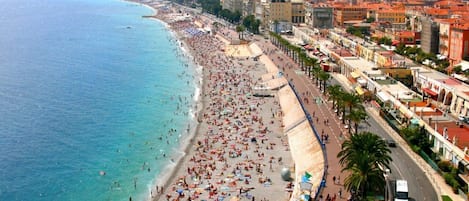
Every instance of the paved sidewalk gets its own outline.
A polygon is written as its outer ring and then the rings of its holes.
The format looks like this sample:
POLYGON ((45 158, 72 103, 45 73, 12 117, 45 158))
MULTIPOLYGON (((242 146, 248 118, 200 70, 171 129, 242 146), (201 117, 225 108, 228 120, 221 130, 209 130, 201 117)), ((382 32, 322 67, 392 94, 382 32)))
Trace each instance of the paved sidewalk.
POLYGON ((326 187, 322 190, 321 194, 323 198, 325 201, 328 194, 331 198, 335 196, 337 200, 347 200, 350 194, 343 188, 343 179, 347 176, 346 173, 341 172, 341 168, 336 157, 341 148, 341 144, 346 136, 341 136, 347 132, 341 122, 331 110, 332 103, 328 101, 326 97, 322 95, 317 86, 313 84, 313 81, 308 78, 291 59, 278 50, 270 43, 261 42, 261 48, 264 50, 268 50, 272 54, 267 54, 278 67, 283 70, 284 74, 290 81, 293 85, 303 101, 307 100, 304 105, 305 109, 311 116, 314 121, 314 125, 319 135, 323 133, 329 136, 325 146, 326 146, 328 166, 326 181, 326 187), (336 185, 333 180, 334 176, 338 182, 336 185), (328 120, 328 124, 324 122, 328 120))

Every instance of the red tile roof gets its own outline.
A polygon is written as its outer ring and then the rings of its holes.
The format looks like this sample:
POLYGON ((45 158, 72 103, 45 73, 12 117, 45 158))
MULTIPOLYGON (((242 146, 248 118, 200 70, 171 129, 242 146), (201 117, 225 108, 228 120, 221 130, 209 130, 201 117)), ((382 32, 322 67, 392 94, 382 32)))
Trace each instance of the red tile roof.
MULTIPOLYGON (((437 127, 438 133, 440 133, 443 137, 443 130, 446 126, 448 135, 447 141, 453 142, 454 137, 456 137, 457 146, 461 149, 464 149, 464 147, 468 147, 469 149, 469 127, 465 124, 461 129, 457 124, 456 126, 456 122, 438 122, 437 124, 436 122, 438 129, 437 127)), ((431 123, 434 124, 430 126, 435 127, 435 123, 431 123)))
POLYGON ((397 35, 400 37, 404 37, 408 38, 409 37, 413 37, 415 36, 415 32, 411 31, 400 31, 402 32, 398 32, 397 35))
POLYGON ((444 79, 438 80, 441 82, 447 85, 454 85, 452 86, 457 85, 461 85, 461 82, 453 78, 447 78, 449 79, 444 79))

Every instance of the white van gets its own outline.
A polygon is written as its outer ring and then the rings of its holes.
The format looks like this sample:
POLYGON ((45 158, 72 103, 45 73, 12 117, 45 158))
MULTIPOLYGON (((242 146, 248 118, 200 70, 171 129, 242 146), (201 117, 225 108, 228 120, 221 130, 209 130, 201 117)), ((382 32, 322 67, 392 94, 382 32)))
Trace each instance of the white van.
POLYGON ((407 201, 408 199, 408 188, 407 181, 405 180, 396 180, 395 193, 394 197, 394 201, 407 201))

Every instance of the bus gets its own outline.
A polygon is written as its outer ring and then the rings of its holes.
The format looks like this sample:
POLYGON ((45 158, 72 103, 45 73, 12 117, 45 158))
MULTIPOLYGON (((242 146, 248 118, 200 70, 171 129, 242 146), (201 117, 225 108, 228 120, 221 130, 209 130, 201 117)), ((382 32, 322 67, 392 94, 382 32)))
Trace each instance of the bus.
POLYGON ((396 180, 395 187, 394 197, 394 201, 407 201, 408 199, 408 188, 407 181, 405 180, 396 180))

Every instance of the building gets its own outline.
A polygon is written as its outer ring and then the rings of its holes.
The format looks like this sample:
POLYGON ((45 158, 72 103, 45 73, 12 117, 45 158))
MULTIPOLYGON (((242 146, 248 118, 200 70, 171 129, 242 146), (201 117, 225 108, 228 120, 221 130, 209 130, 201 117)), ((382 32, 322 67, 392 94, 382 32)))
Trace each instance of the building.
POLYGON ((424 52, 438 54, 439 46, 439 23, 435 22, 432 18, 426 17, 421 17, 422 28, 421 37, 421 47, 424 52))
POLYGON ((224 0, 222 4, 222 8, 230 10, 232 12, 234 12, 239 11, 242 15, 243 11, 243 0, 224 0))
POLYGON ((272 0, 265 8, 265 16, 267 20, 268 26, 269 26, 271 31, 279 33, 284 31, 288 31, 292 29, 291 28, 292 22, 291 23, 292 15, 292 5, 290 1, 280 0, 272 0))
POLYGON ((314 7, 312 8, 311 9, 310 18, 310 22, 308 25, 313 28, 324 28, 328 29, 333 28, 333 9, 330 7, 314 7))
POLYGON ((344 26, 344 24, 348 21, 361 21, 365 19, 367 15, 367 8, 355 6, 346 6, 338 5, 338 6, 334 8, 334 22, 336 26, 344 26))
POLYGON ((439 20, 440 25, 439 30, 439 35, 440 33, 439 40, 439 53, 447 57, 449 56, 450 48, 451 50, 450 44, 451 32, 451 28, 454 24, 456 20, 457 19, 443 19, 439 20))
POLYGON ((246 16, 253 15, 255 16, 256 3, 256 0, 244 0, 243 3, 243 9, 242 16, 246 16))
POLYGON ((394 36, 395 40, 399 42, 401 44, 409 45, 413 45, 420 44, 420 32, 408 31, 399 31, 401 32, 396 32, 394 36))
POLYGON ((405 9, 393 8, 388 10, 384 9, 376 11, 376 18, 375 18, 377 22, 389 22, 393 28, 398 30, 402 30, 406 29, 406 22, 405 9))
POLYGON ((458 24, 453 27, 450 28, 451 37, 450 38, 450 44, 451 50, 450 48, 449 55, 450 61, 454 64, 459 63, 464 59, 469 57, 469 23, 465 23, 467 24, 458 24))
POLYGON ((304 5, 302 0, 298 1, 292 1, 291 6, 292 9, 291 14, 291 22, 295 24, 300 24, 305 23, 305 10, 304 5))

